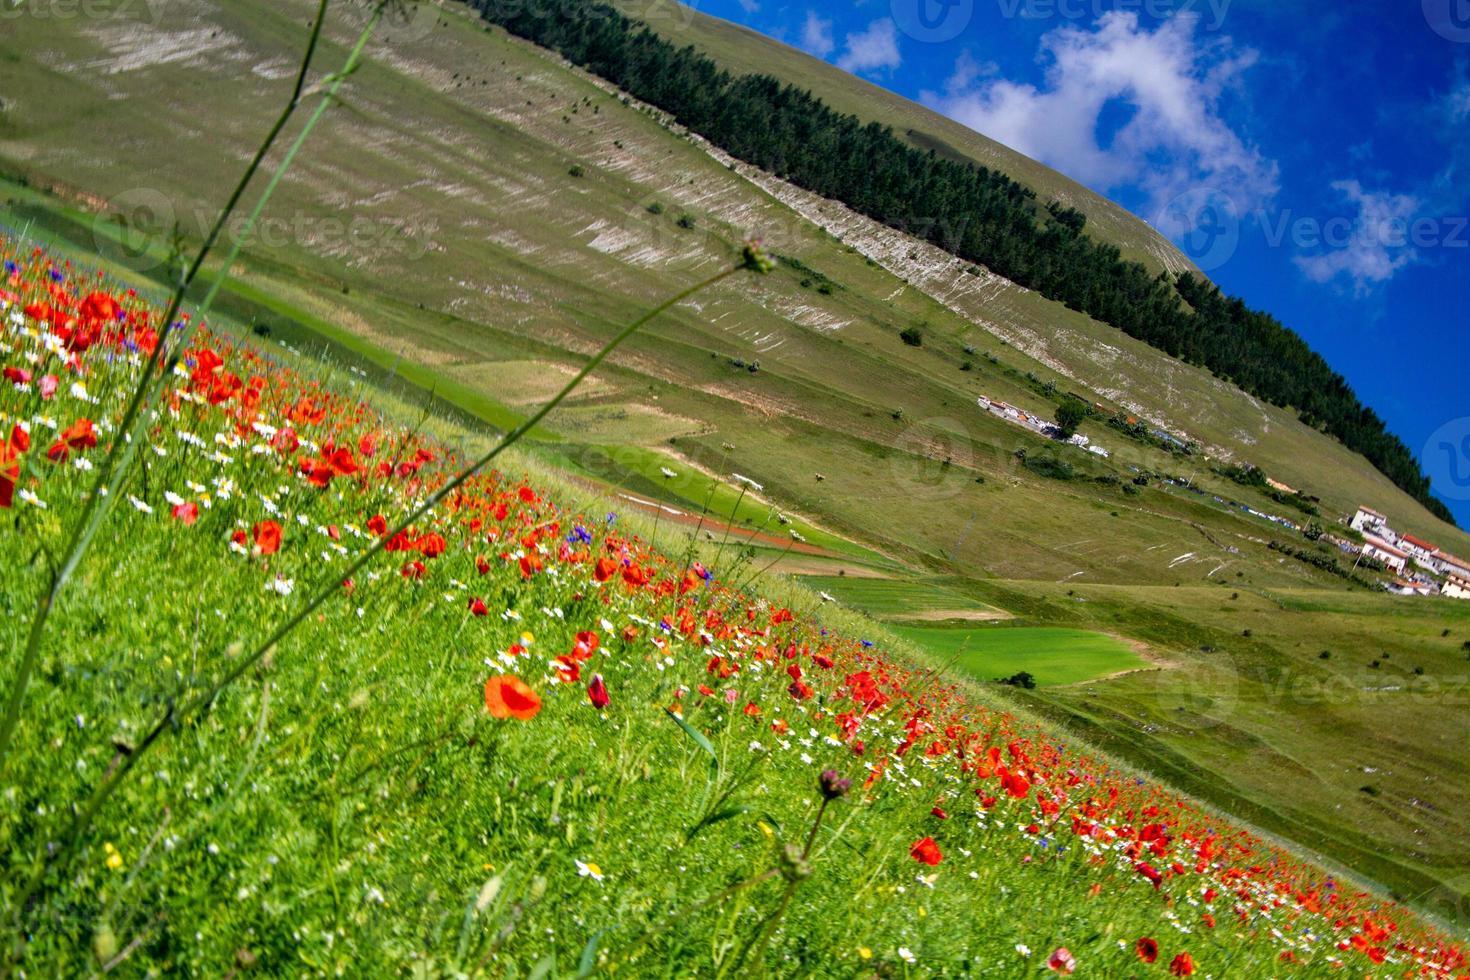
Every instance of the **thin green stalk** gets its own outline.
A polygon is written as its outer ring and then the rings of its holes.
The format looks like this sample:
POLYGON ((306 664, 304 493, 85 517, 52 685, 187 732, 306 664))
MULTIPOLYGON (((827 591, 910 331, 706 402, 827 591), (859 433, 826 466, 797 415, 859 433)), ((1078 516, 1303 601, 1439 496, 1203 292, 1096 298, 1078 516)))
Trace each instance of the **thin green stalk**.
POLYGON ((580 385, 613 351, 651 320, 696 294, 744 270, 765 271, 768 266, 763 252, 756 246, 747 246, 742 262, 683 291, 633 321, 608 342, 559 393, 508 434, 475 463, 465 469, 428 498, 394 528, 382 536, 344 571, 329 573, 307 601, 210 688, 182 705, 172 704, 136 748, 98 785, 85 805, 78 810, 60 849, 52 860, 41 864, 17 908, 25 908, 41 886, 47 867, 69 860, 103 805, 126 780, 137 765, 164 736, 208 709, 222 692, 261 661, 329 599, 341 593, 341 582, 359 573, 396 536, 413 526, 455 491, 533 429, 580 385))
POLYGON ((737 594, 741 593, 751 582, 768 572, 790 554, 796 542, 796 538, 792 537, 788 543, 787 547, 774 559, 762 568, 751 572, 734 590, 737 594))
POLYGON ((729 519, 726 523, 725 531, 721 541, 716 550, 715 563, 717 567, 722 559, 725 547, 728 542, 731 530, 737 517, 740 505, 746 493, 746 489, 743 485, 734 505, 729 519))
POLYGON ((648 931, 633 944, 601 966, 605 970, 610 968, 634 955, 656 937, 675 925, 684 922, 688 916, 709 906, 716 904, 744 890, 768 881, 781 873, 781 868, 772 868, 728 887, 719 892, 670 915, 664 923, 648 931))
POLYGON ((24 696, 39 656, 42 638, 52 610, 87 549, 101 515, 102 504, 115 474, 122 476, 126 463, 119 469, 120 453, 130 455, 130 436, 140 414, 166 346, 167 332, 177 315, 185 297, 261 165, 300 104, 306 80, 321 34, 329 0, 319 0, 317 16, 288 102, 242 176, 185 275, 178 282, 162 322, 162 333, 146 364, 121 421, 116 442, 99 467, 82 511, 50 584, 38 600, 24 652, 0 719, 0 777, 8 765, 10 744, 19 721, 24 696))
MULTIPOLYGON (((322 94, 316 108, 275 169, 264 191, 253 207, 232 245, 219 273, 213 280, 188 327, 172 346, 172 352, 162 373, 162 379, 168 378, 182 358, 195 333, 212 306, 251 233, 282 180, 327 110, 335 102, 337 93, 345 82, 359 67, 366 45, 375 29, 386 4, 386 0, 379 5, 358 39, 342 69, 328 77, 329 84, 322 94)), ((119 482, 130 466, 139 441, 130 440, 125 443, 118 472, 119 482)), ((104 508, 93 515, 83 542, 84 550, 95 533, 105 512, 104 508)), ((145 383, 152 383, 152 375, 145 372, 145 383)))
MULTIPOLYGON (((762 959, 768 944, 800 885, 811 873, 809 859, 813 845, 829 805, 835 797, 828 795, 824 790, 822 802, 802 848, 796 854, 794 845, 788 845, 785 861, 782 870, 787 880, 787 885, 776 908, 763 920, 758 931, 742 949, 728 969, 738 973, 748 959, 754 963, 755 976, 763 975, 765 971, 762 959)), ((725 976, 726 969, 722 968, 717 976, 725 976)))
POLYGON ((802 851, 802 860, 808 859, 810 853, 827 808, 831 801, 830 797, 824 796, 817 815, 810 830, 802 851))

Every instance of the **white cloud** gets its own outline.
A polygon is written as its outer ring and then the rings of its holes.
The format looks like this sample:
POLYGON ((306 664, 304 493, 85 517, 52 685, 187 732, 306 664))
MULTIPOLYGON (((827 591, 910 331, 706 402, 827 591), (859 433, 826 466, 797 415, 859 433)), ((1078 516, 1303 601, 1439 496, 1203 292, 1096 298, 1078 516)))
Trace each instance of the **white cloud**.
POLYGON ((867 72, 882 69, 897 69, 901 64, 902 58, 899 50, 896 23, 890 18, 885 17, 872 22, 865 31, 849 34, 845 40, 846 50, 837 62, 837 66, 851 73, 867 72))
POLYGON ((1177 14, 1151 31, 1140 25, 1136 14, 1112 11, 1100 18, 1091 31, 1067 25, 1043 35, 1038 57, 1048 66, 1041 87, 985 75, 963 59, 943 93, 925 93, 924 102, 970 127, 1102 191, 1134 188, 1146 195, 1153 210, 1190 188, 1215 187, 1228 192, 1242 211, 1267 202, 1277 191, 1278 167, 1236 134, 1221 116, 1221 101, 1256 61, 1255 51, 1238 49, 1228 37, 1196 37, 1197 16, 1177 14), (1099 130, 1115 121, 1120 124, 1110 135, 1099 130))
POLYGON ((825 60, 836 47, 832 32, 832 21, 821 17, 814 11, 808 11, 802 32, 801 47, 809 53, 825 60))
POLYGON ((1310 281, 1324 284, 1343 276, 1351 279, 1358 294, 1363 295, 1374 285, 1388 281, 1400 270, 1419 258, 1413 245, 1415 217, 1421 202, 1414 196, 1364 190, 1357 180, 1343 180, 1330 186, 1358 211, 1354 219, 1340 218, 1323 224, 1321 245, 1325 250, 1316 255, 1296 257, 1295 262, 1310 281))
POLYGON ((1452 123, 1460 123, 1470 116, 1470 81, 1461 80, 1446 97, 1444 101, 1445 112, 1452 123))

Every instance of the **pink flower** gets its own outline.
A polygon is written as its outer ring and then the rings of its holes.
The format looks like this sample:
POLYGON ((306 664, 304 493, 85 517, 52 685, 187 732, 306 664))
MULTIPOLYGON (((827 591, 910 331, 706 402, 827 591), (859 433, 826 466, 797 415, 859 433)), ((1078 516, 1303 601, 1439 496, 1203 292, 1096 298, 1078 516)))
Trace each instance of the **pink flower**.
POLYGON ((1047 968, 1062 974, 1072 974, 1076 968, 1076 960, 1066 947, 1058 947, 1047 960, 1047 968))
POLYGON ((43 400, 48 400, 53 397, 59 386, 59 381, 56 375, 47 374, 41 378, 38 386, 40 394, 43 400))

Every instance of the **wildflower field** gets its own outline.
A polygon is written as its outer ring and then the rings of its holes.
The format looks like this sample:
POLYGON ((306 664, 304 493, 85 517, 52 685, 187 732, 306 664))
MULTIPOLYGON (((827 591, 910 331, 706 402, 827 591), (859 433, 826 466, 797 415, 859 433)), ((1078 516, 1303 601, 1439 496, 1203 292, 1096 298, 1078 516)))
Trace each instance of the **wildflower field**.
POLYGON ((756 572, 744 554, 602 509, 556 477, 509 456, 461 481, 468 462, 417 420, 382 411, 303 365, 160 310, 119 282, 8 238, 0 243, 0 386, 5 736, 0 759, 4 972, 34 976, 85 974, 524 976, 970 976, 1464 976, 1465 948, 1407 911, 995 703, 936 665, 868 641, 870 624, 756 572), (96 532, 53 608, 45 603, 100 467, 120 455, 137 461, 98 501, 96 532), (170 355, 129 442, 118 433, 161 343, 170 355), (40 609, 50 617, 28 676, 23 655, 40 609))

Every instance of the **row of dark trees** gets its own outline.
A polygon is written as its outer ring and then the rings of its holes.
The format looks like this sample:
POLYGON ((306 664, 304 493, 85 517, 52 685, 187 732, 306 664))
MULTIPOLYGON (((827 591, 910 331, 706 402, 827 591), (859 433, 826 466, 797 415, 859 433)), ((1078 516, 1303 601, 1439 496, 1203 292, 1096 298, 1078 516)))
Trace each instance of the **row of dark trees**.
POLYGON ((976 263, 1190 363, 1205 367, 1264 401, 1297 410, 1303 421, 1336 437, 1445 520, 1453 520, 1447 508, 1430 494, 1430 484, 1413 455, 1336 372, 1293 331, 1195 275, 1153 275, 1140 263, 1123 260, 1119 249, 1083 235, 1086 217, 1073 208, 1038 204, 1034 192, 996 171, 915 148, 883 126, 836 112, 810 93, 766 75, 732 75, 691 46, 679 48, 604 3, 503 3, 498 0, 475 0, 484 18, 561 55, 660 109, 736 157, 976 263))

